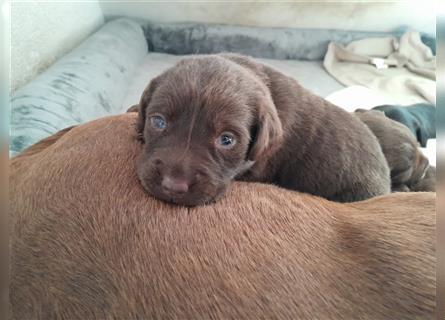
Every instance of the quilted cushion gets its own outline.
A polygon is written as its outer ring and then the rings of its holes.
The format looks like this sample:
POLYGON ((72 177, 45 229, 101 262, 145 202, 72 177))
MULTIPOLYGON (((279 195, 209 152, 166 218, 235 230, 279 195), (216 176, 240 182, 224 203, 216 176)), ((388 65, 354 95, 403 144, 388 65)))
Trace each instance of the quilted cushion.
POLYGON ((132 20, 120 19, 109 22, 70 53, 62 58, 29 84, 16 91, 11 100, 11 130, 10 151, 12 155, 40 140, 66 127, 88 121, 102 116, 119 113, 121 104, 124 97, 128 83, 136 68, 147 52, 147 44, 141 26, 132 20))

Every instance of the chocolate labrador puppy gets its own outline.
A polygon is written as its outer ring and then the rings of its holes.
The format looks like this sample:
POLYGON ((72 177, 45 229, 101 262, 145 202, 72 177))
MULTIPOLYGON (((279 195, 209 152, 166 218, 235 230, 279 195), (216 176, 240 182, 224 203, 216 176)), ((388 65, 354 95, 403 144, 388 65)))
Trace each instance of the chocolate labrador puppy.
POLYGON ((372 108, 375 110, 383 111, 387 117, 388 117, 407 126, 415 136, 422 147, 426 147, 428 139, 435 138, 436 136, 435 121, 435 115, 436 109, 433 104, 423 103, 419 103, 408 106, 386 105, 379 106, 372 108))
POLYGON ((389 166, 391 173, 392 191, 410 191, 412 186, 417 185, 416 191, 431 191, 429 190, 422 190, 422 184, 418 185, 422 179, 424 179, 429 166, 429 161, 418 148, 418 144, 415 137, 407 127, 400 123, 390 119, 381 111, 358 109, 353 113, 368 126, 378 139, 389 166))
POLYGON ((185 59, 152 80, 142 95, 139 105, 139 118, 137 130, 144 143, 140 158, 137 164, 137 172, 141 182, 147 191, 156 197, 174 203, 191 206, 211 202, 222 195, 232 179, 271 183, 287 188, 318 195, 331 200, 343 202, 361 200, 391 192, 389 169, 379 144, 372 132, 357 118, 305 89, 296 81, 269 67, 244 56, 232 54, 194 56, 185 59))

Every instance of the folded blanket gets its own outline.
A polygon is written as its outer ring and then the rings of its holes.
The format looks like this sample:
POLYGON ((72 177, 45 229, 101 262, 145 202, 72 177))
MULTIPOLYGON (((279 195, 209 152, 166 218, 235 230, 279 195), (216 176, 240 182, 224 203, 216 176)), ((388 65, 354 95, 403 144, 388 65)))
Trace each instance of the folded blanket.
POLYGON ((423 44, 419 32, 409 31, 402 36, 399 40, 393 37, 363 39, 352 42, 345 47, 331 41, 324 59, 324 66, 329 73, 340 82, 346 86, 355 85, 362 85, 374 90, 398 104, 402 105, 423 102, 429 102, 435 104, 436 85, 435 80, 435 57, 430 48, 423 44))

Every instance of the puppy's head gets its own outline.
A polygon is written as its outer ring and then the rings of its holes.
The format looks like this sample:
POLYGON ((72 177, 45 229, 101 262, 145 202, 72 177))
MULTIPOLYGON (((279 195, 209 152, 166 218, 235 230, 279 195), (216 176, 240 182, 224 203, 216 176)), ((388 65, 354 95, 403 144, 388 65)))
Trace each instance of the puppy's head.
POLYGON ((163 200, 183 205, 192 206, 211 202, 222 195, 233 178, 244 172, 260 158, 268 157, 279 144, 282 136, 281 124, 267 86, 251 72, 238 64, 217 56, 202 56, 183 60, 178 64, 151 81, 141 97, 137 129, 144 142, 143 150, 137 165, 137 173, 144 188, 152 195, 163 200))

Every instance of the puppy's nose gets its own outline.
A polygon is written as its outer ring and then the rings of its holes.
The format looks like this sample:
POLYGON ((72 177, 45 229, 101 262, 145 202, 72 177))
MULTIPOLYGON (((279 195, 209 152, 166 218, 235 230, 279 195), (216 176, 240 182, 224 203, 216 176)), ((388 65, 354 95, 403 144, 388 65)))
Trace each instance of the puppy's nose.
POLYGON ((162 182, 161 184, 163 189, 168 193, 179 194, 183 194, 187 192, 189 187, 188 182, 186 179, 182 178, 177 178, 171 177, 167 175, 163 177, 162 182))

